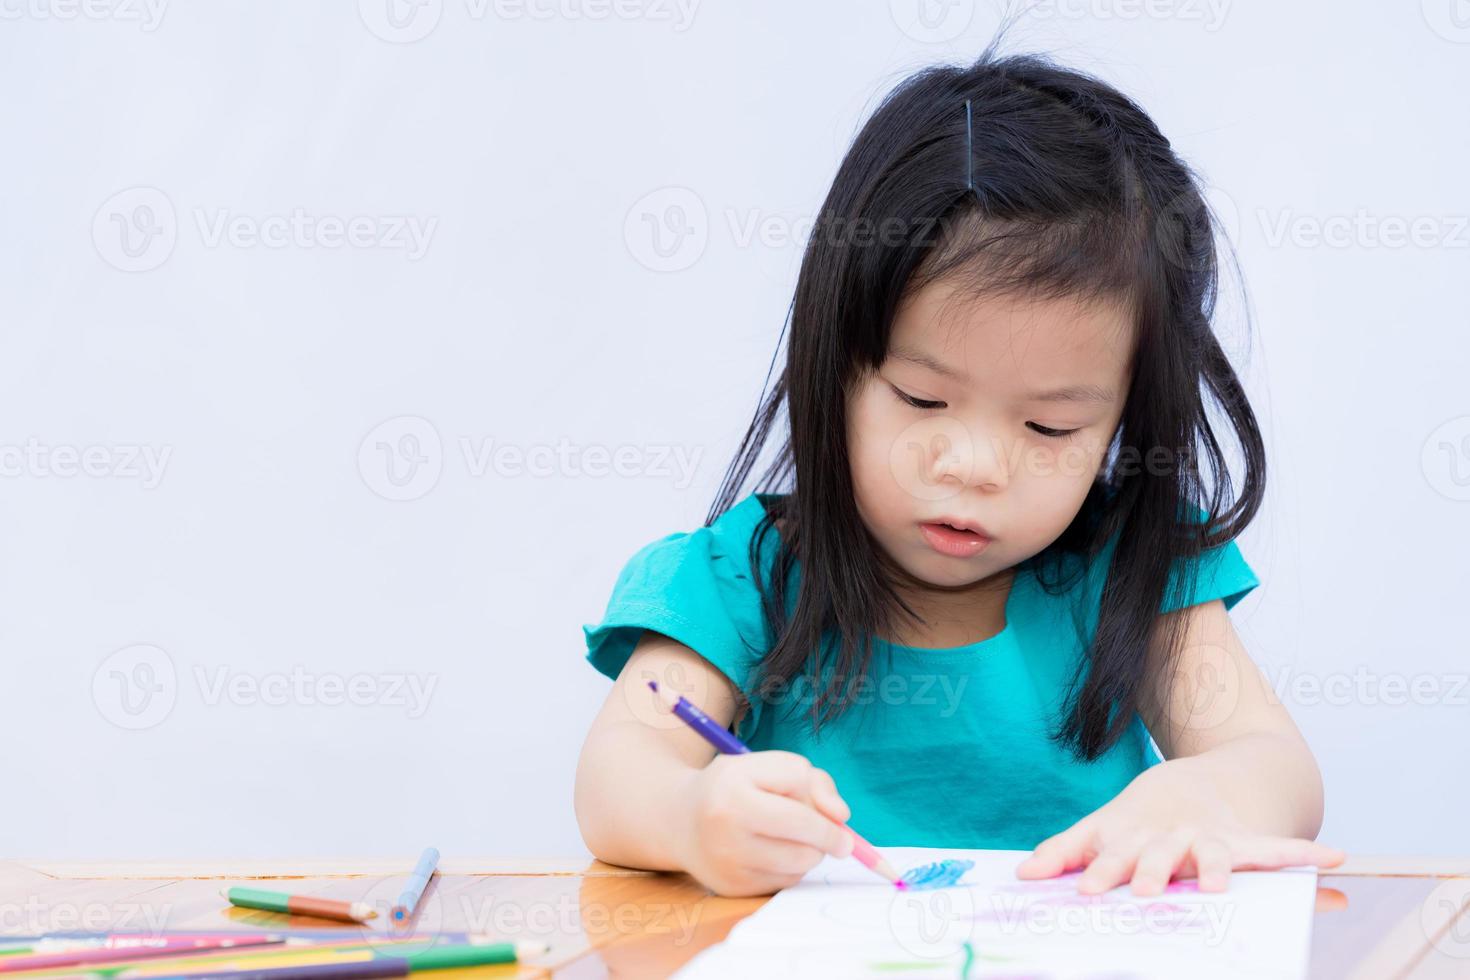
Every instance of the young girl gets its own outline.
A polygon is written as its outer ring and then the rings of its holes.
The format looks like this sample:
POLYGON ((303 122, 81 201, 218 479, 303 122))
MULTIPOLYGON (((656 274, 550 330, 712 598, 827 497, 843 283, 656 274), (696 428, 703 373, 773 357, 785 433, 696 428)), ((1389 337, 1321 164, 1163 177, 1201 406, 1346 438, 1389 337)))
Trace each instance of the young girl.
POLYGON ((1240 383, 1210 328, 1218 275, 1210 217, 1191 172, 1141 108, 1105 83, 1034 56, 996 57, 993 44, 973 66, 924 69, 886 97, 846 154, 806 248, 795 293, 786 366, 749 429, 704 527, 648 543, 622 569, 601 624, 585 627, 589 662, 616 682, 585 742, 576 778, 575 809, 585 841, 599 858, 625 866, 687 871, 721 895, 765 894, 794 882, 824 856, 851 853, 850 827, 876 845, 1030 849, 1017 874, 1041 879, 1083 867, 1077 887, 1091 894, 1128 882, 1137 895, 1158 894, 1173 876, 1196 876, 1202 890, 1226 889, 1231 869, 1339 864, 1343 853, 1313 842, 1323 815, 1322 781, 1311 752, 1236 636, 1226 611, 1259 583, 1233 540, 1256 514, 1263 494, 1263 441, 1240 383), (751 754, 722 756, 653 701, 649 678, 679 691, 748 743, 751 754), (735 501, 784 404, 790 432, 757 491, 735 501), (1221 435, 1210 409, 1219 409, 1243 458, 1243 477, 1232 501, 1221 435))

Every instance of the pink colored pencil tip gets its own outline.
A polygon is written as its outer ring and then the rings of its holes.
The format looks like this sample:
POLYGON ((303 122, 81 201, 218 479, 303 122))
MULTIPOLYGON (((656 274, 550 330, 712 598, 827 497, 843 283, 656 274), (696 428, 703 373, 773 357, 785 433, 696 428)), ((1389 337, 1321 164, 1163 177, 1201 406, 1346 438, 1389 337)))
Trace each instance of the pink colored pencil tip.
POLYGON ((898 879, 893 882, 896 889, 901 890, 907 890, 907 884, 903 879, 898 879))

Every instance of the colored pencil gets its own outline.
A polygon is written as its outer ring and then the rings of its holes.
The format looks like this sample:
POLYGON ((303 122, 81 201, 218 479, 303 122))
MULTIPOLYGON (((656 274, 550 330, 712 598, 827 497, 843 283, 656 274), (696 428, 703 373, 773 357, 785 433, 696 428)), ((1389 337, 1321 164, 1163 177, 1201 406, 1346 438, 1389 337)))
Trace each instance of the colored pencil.
MULTIPOLYGON (((520 941, 498 943, 437 946, 415 953, 395 956, 391 951, 371 950, 342 954, 317 961, 274 966, 259 961, 246 964, 243 968, 208 971, 193 969, 186 973, 166 974, 148 974, 149 980, 289 980, 308 980, 332 977, 339 978, 404 976, 411 972, 439 969, 465 968, 518 962, 520 958, 543 954, 548 948, 545 943, 520 941)), ((117 975, 116 980, 129 980, 143 975, 129 971, 117 975)))
POLYGON ((257 947, 283 944, 285 940, 280 936, 245 936, 240 938, 221 938, 197 940, 175 940, 160 944, 94 947, 42 952, 0 959, 0 974, 25 970, 37 970, 78 965, 181 955, 206 951, 212 949, 257 947))
MULTIPOLYGON (((385 936, 348 941, 325 940, 318 944, 305 943, 259 950, 216 950, 201 955, 169 960, 147 961, 122 965, 106 972, 131 978, 171 975, 182 973, 212 973, 248 969, 252 970, 330 962, 354 955, 361 956, 376 952, 385 955, 402 954, 406 950, 418 950, 450 942, 441 936, 390 938, 385 936)), ((478 946, 490 945, 493 941, 487 936, 476 936, 468 942, 478 946)))
POLYGON ((430 879, 434 875, 440 855, 436 848, 428 847, 422 853, 416 866, 405 882, 403 889, 391 911, 391 916, 394 921, 403 921, 412 915, 430 879))
MULTIPOLYGON (((704 738, 718 751, 724 754, 743 754, 751 751, 746 745, 724 727, 715 722, 697 706, 672 691, 660 688, 657 682, 650 680, 647 684, 673 712, 693 730, 704 738)), ((852 836, 854 844, 852 856, 862 864, 901 889, 906 886, 891 864, 868 842, 849 827, 844 828, 852 836)))
MULTIPOLYGON (((252 939, 266 939, 285 938, 283 933, 253 932, 189 932, 149 931, 88 934, 50 934, 26 939, 24 948, 38 952, 61 952, 73 949, 118 949, 142 947, 164 947, 187 942, 192 942, 204 949, 212 941, 240 943, 252 939)), ((9 954, 17 951, 17 949, 0 949, 0 953, 9 954)))
MULTIPOLYGON (((298 928, 293 926, 288 931, 266 932, 259 930, 232 932, 221 932, 218 928, 195 930, 143 930, 128 932, 55 931, 50 933, 7 936, 4 941, 33 946, 41 944, 84 943, 99 945, 111 938, 132 941, 170 939, 231 938, 236 939, 265 935, 280 935, 292 940, 317 938, 334 939, 361 935, 359 931, 343 926, 322 926, 298 928)), ((459 931, 433 933, 434 941, 465 942, 479 942, 488 940, 488 934, 459 931)))
POLYGON ((353 902, 290 894, 250 888, 233 887, 221 892, 233 906, 297 915, 302 915, 351 922, 361 922, 376 916, 376 912, 365 902, 353 902))

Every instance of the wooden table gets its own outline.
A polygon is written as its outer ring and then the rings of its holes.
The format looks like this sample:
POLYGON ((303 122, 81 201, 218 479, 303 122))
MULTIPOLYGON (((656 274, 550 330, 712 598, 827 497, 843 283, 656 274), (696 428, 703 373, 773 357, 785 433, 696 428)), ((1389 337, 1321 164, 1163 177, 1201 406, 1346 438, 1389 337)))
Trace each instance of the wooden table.
MULTIPOLYGON (((549 942, 549 955, 523 965, 463 972, 474 977, 644 978, 668 975, 705 947, 722 940, 736 922, 759 907, 765 900, 716 898, 686 876, 653 874, 614 867, 584 857, 558 860, 445 859, 421 906, 418 930, 469 930, 549 942)), ((0 935, 87 929, 136 930, 330 926, 323 921, 228 908, 218 893, 227 884, 254 880, 259 886, 390 904, 404 868, 389 861, 312 859, 293 861, 74 863, 35 861, 0 861, 0 935)), ((1470 859, 1358 858, 1320 878, 1312 943, 1312 978, 1408 978, 1430 980, 1470 977, 1470 859)), ((386 923, 373 928, 386 935, 386 923)))

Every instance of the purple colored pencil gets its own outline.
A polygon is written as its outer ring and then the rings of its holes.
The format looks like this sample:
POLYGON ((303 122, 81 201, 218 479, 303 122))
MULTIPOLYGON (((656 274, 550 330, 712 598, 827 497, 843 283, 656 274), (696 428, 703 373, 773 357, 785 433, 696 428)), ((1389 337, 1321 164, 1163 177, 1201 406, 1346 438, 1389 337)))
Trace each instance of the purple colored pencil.
POLYGON ((405 958, 394 957, 346 962, 309 964, 256 969, 207 972, 197 967, 195 972, 152 977, 148 980, 351 980, 407 976, 411 972, 410 961, 405 958))
MULTIPOLYGON (((713 720, 698 707, 681 696, 671 706, 673 713, 685 722, 723 754, 743 754, 751 751, 746 745, 724 727, 713 720)), ((657 682, 650 680, 647 685, 656 693, 660 693, 657 682)))
MULTIPOLYGON (((750 749, 734 735, 685 698, 672 691, 661 691, 656 681, 649 680, 647 685, 672 709, 673 713, 723 754, 748 754, 750 749)), ((853 858, 902 890, 908 886, 873 845, 850 828, 843 826, 854 840, 853 858)))

